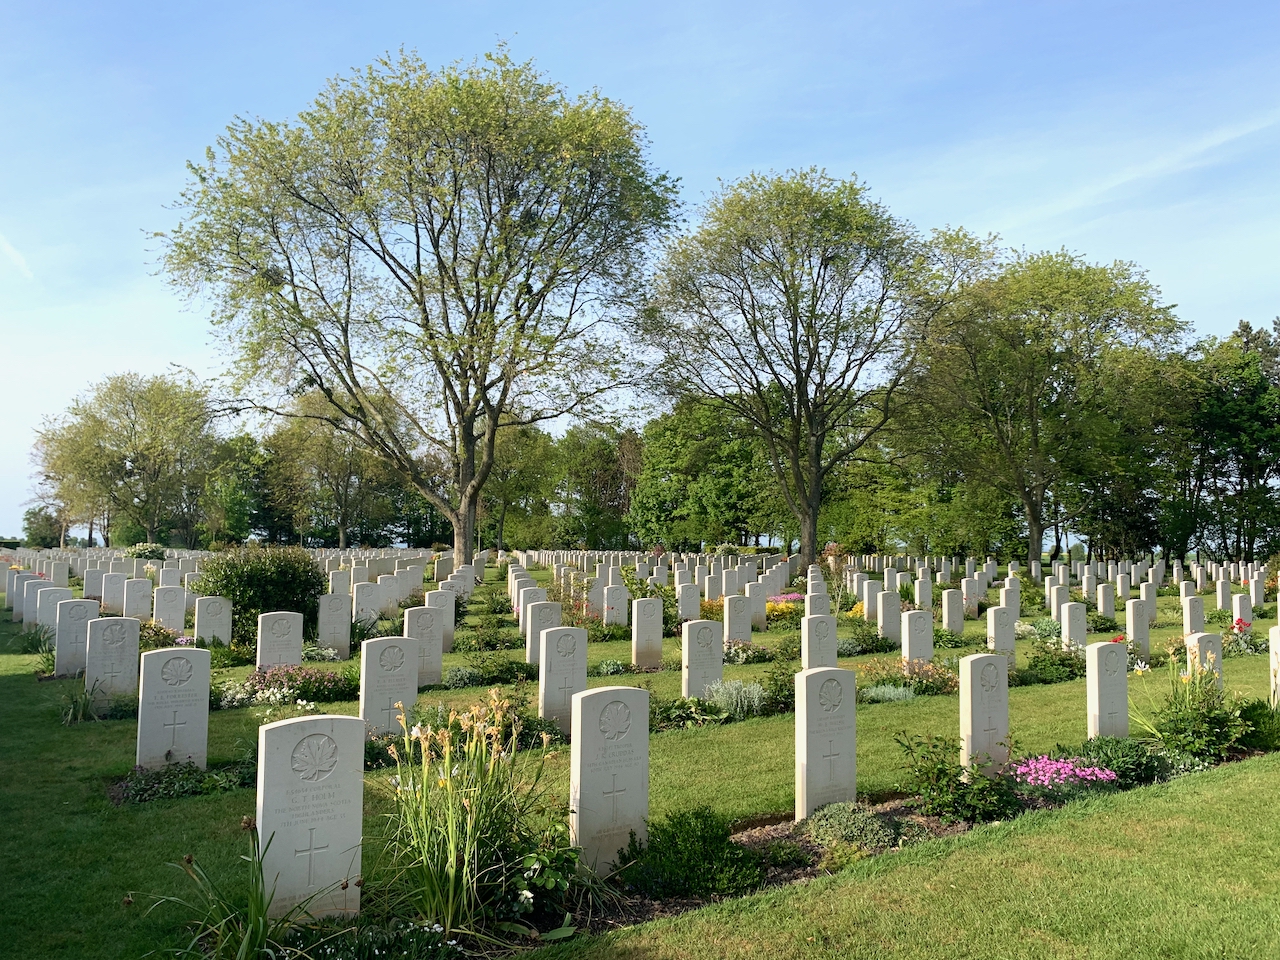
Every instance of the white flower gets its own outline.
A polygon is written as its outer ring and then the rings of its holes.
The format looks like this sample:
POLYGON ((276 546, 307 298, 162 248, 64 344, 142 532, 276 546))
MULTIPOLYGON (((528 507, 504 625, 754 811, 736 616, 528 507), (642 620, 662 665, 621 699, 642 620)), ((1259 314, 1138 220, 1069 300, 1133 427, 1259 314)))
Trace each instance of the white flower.
POLYGON ((520 892, 518 899, 523 903, 530 903, 534 900, 533 894, 530 890, 526 889, 520 892))

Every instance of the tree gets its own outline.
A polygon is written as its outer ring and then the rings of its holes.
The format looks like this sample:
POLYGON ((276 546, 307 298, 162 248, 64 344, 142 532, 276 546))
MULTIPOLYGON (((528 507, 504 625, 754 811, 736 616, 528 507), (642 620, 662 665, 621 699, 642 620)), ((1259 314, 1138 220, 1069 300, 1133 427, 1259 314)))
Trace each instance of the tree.
POLYGON ((1071 513, 1063 512, 1070 484, 1107 473, 1122 445, 1123 410, 1112 409, 1116 391, 1107 389, 1121 359, 1137 348, 1171 349, 1181 328, 1170 307, 1161 305, 1158 291, 1134 264, 1091 265, 1068 253, 1016 254, 989 274, 970 282, 930 329, 909 389, 914 405, 898 438, 938 464, 973 482, 987 484, 1019 502, 1027 528, 1029 561, 1040 560, 1046 526, 1075 519, 1087 497, 1071 513))
POLYGON ((692 397, 679 400, 670 412, 650 420, 644 427, 640 471, 631 497, 629 523, 643 544, 693 551, 705 544, 733 543, 744 545, 761 535, 779 533, 776 516, 781 505, 762 447, 749 427, 721 405, 692 397))
POLYGON ((287 395, 318 389, 332 406, 325 419, 365 444, 450 520, 459 560, 470 559, 477 506, 492 469, 499 429, 543 421, 591 405, 616 379, 618 350, 606 342, 608 314, 637 291, 646 251, 672 218, 676 183, 648 166, 642 130, 626 109, 595 93, 571 99, 528 64, 516 64, 502 50, 485 61, 432 73, 413 55, 380 61, 364 73, 332 82, 295 124, 237 120, 223 135, 180 198, 184 219, 169 236, 164 265, 177 287, 207 295, 237 357, 237 382, 255 406, 287 413, 287 395))
POLYGON ((782 496, 800 526, 800 552, 804 562, 813 562, 818 552, 818 519, 827 478, 886 426, 894 393, 910 363, 912 342, 941 304, 965 257, 949 256, 973 245, 960 236, 940 237, 934 245, 922 243, 910 228, 867 198, 865 186, 811 170, 783 175, 752 175, 719 191, 707 205, 699 229, 669 245, 641 331, 645 342, 661 344, 658 371, 671 391, 712 398, 750 426, 763 447, 782 496))
POLYGON ((588 549, 623 549, 634 544, 627 521, 631 498, 640 465, 640 438, 635 432, 597 424, 582 424, 570 428, 556 444, 557 482, 558 491, 557 542, 565 546, 581 545, 588 549))
POLYGON ((27 547, 35 549, 50 549, 62 546, 65 539, 66 526, 49 507, 39 506, 25 510, 23 517, 24 542, 27 547))
POLYGON ((71 506, 75 519, 84 520, 97 514, 138 527, 152 543, 159 534, 174 532, 187 546, 194 546, 206 478, 219 446, 205 392, 172 378, 128 373, 108 377, 75 401, 63 416, 46 420, 37 435, 35 456, 42 481, 66 493, 60 498, 71 506))
POLYGON ((493 545, 497 549, 507 548, 509 541, 519 547, 537 547, 551 542, 550 505, 555 478, 555 440, 548 434, 532 425, 501 430, 496 439, 493 470, 485 489, 481 517, 487 517, 493 545), (513 536, 508 537, 509 525, 516 528, 513 536))

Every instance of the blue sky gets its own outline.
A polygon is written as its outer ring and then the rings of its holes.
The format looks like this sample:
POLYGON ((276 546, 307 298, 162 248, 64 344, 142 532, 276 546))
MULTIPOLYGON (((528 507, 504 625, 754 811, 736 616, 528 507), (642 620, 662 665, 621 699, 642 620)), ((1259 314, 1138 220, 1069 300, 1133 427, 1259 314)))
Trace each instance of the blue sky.
POLYGON ((222 369, 203 315, 186 307, 155 273, 155 243, 147 233, 169 228, 188 159, 197 159, 235 115, 292 118, 329 79, 404 45, 436 65, 477 56, 503 40, 572 92, 593 87, 630 106, 649 132, 655 164, 681 178, 690 211, 717 183, 756 170, 819 166, 841 176, 855 172, 890 209, 923 229, 956 224, 1030 250, 1066 247, 1096 261, 1136 260, 1201 334, 1226 334, 1240 318, 1264 324, 1280 311, 1280 55, 1280 5, 1272 3, 664 3, 383 3, 28 3, 0 0, 0 373, 5 399, 0 425, 0 535, 18 534, 31 483, 28 454, 35 426, 103 375, 126 370, 160 373, 175 363, 208 375, 222 369))

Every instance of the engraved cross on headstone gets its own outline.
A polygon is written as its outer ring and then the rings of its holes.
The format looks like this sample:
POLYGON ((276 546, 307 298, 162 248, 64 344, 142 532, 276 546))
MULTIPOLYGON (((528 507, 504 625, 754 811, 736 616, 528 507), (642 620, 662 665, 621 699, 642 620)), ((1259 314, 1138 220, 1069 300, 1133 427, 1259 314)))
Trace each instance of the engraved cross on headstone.
POLYGON ((117 679, 123 672, 120 664, 111 661, 101 672, 110 679, 110 684, 113 688, 117 679))
POLYGON ((172 722, 165 722, 162 726, 166 729, 170 729, 172 733, 171 744, 171 749, 176 747, 176 743, 177 729, 186 726, 186 721, 178 722, 177 719, 178 710, 172 710, 173 718, 172 722))
POLYGON ((314 855, 328 850, 330 845, 316 846, 314 842, 315 828, 308 828, 309 837, 308 840, 308 847, 304 849, 295 849, 295 857, 303 856, 307 856, 307 886, 310 887, 314 885, 313 878, 314 855))
POLYGON ((559 687, 562 702, 565 707, 569 706, 572 687, 572 679, 568 676, 564 676, 559 687))
POLYGON ((394 696, 388 696, 387 702, 387 706, 381 710, 387 717, 386 726, 390 729, 394 729, 392 721, 392 716, 395 712, 395 700, 394 696))
POLYGON ((834 750, 834 741, 829 739, 828 753, 822 754, 822 759, 828 761, 829 771, 828 781, 829 785, 834 784, 835 768, 835 761, 842 755, 834 750))
POLYGON ((612 800, 612 815, 611 822, 617 823, 617 809, 618 795, 627 793, 626 788, 617 788, 616 783, 617 773, 612 774, 612 789, 601 792, 605 798, 612 800))

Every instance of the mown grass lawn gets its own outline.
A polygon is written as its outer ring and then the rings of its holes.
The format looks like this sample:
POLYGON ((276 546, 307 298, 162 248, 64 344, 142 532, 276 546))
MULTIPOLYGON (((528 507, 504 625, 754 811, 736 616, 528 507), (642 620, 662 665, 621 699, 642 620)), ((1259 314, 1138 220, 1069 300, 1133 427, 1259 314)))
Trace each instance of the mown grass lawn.
MULTIPOLYGON (((1248 949, 1224 953, 1223 943, 1276 945, 1276 891, 1267 885, 1280 845, 1280 821, 1268 796, 1280 788, 1280 764, 1268 758, 995 828, 860 865, 843 876, 706 910, 666 923, 649 924, 614 939, 573 944, 566 955, 643 957, 732 956, 747 950, 772 956, 1120 956, 1264 956, 1248 949), (1136 939, 1120 930, 1124 925, 1146 932, 1136 939)), ((181 917, 168 907, 146 916, 143 896, 126 906, 128 892, 183 893, 185 878, 165 864, 192 852, 217 877, 239 880, 245 846, 239 820, 255 811, 253 790, 115 808, 106 797, 105 785, 132 766, 136 725, 132 720, 60 726, 57 702, 77 681, 35 682, 30 655, 0 653, 0 870, 8 892, 0 957, 135 957, 177 941, 181 917)), ((793 802, 793 719, 783 715, 723 726, 655 734, 651 746, 651 813, 656 816, 701 802, 736 818, 789 811, 793 802)), ((873 796, 892 791, 903 776, 897 732, 956 734, 958 703, 954 696, 858 706, 859 791, 873 796)), ((1085 689, 1083 681, 1011 690, 1011 727, 1020 748, 1030 750, 1084 739, 1085 689)), ((235 759, 254 741, 263 710, 238 709, 210 714, 210 762, 235 759)), ((1266 657, 1250 657, 1225 662, 1228 688, 1250 697, 1266 694, 1266 657)), ((590 679, 590 685, 646 683, 658 697, 679 695, 678 671, 590 679)), ((483 697, 484 689, 424 691, 418 703, 465 707, 483 697)), ((1163 695, 1162 672, 1132 682, 1137 707, 1163 695)), ((568 749, 550 759, 548 785, 567 798, 568 749)), ((589 662, 630 659, 629 643, 600 643, 589 649, 589 662)), ((1162 630, 1153 635, 1153 646, 1175 633, 1177 598, 1161 598, 1162 630)), ((382 815, 381 776, 368 776, 366 819, 382 815)), ((730 666, 725 676, 758 679, 769 665, 730 666)), ((968 623, 966 633, 971 653, 985 642, 984 624, 968 623)), ((0 651, 17 633, 5 614, 0 620, 0 651)), ((356 703, 324 705, 328 712, 355 714, 356 703)), ((466 663, 466 654, 449 654, 445 667, 466 663)), ((858 656, 841 662, 850 667, 878 658, 858 656)), ((777 632, 756 637, 768 645, 783 639, 777 632)), ((667 640, 667 653, 678 654, 678 641, 667 640)))

